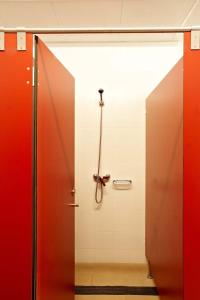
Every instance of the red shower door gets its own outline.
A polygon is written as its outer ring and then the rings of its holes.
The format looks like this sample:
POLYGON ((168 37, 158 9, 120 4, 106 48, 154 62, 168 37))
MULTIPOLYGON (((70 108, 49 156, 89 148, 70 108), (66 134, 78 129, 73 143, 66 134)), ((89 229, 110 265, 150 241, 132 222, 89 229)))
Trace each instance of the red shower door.
POLYGON ((156 88, 147 99, 147 106, 146 133, 147 137, 146 144, 146 242, 146 254, 150 264, 152 274, 159 292, 161 300, 183 300, 183 60, 181 59, 156 88))
POLYGON ((199 300, 199 274, 200 262, 199 258, 200 246, 199 236, 200 232, 200 186, 199 182, 200 174, 200 77, 200 49, 191 49, 191 33, 187 31, 184 35, 184 55, 183 60, 179 62, 150 96, 147 101, 147 169, 146 192, 146 253, 151 265, 153 275, 159 290, 162 300, 199 300))
POLYGON ((37 296, 37 300, 70 300, 74 299, 74 207, 69 205, 75 201, 71 190, 74 188, 74 88, 75 82, 73 77, 57 59, 40 39, 36 39, 38 70, 37 103, 37 259, 37 284, 36 288, 37 296))

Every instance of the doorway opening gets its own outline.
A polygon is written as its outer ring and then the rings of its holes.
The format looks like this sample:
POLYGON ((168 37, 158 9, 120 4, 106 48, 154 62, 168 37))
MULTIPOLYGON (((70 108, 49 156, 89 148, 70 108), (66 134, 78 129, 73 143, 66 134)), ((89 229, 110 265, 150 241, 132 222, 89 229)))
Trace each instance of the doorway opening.
POLYGON ((80 288, 76 291, 81 294, 80 286, 87 288, 86 294, 103 293, 103 289, 107 286, 118 287, 144 287, 143 294, 146 288, 150 288, 148 293, 155 294, 153 279, 148 277, 149 269, 145 253, 145 183, 146 173, 145 169, 146 159, 146 100, 150 94, 180 59, 183 55, 183 34, 157 34, 146 34, 96 35, 84 36, 72 35, 62 36, 40 35, 50 49, 75 78, 75 135, 76 139, 75 146, 75 202, 80 204, 75 213, 76 231, 75 237, 76 269, 76 285, 80 288), (104 198, 100 205, 95 202, 95 183, 92 176, 96 171, 98 157, 99 125, 99 88, 104 88, 104 117, 102 141, 102 162, 101 166, 102 174, 110 174, 111 178, 104 189, 104 198), (99 293, 98 287, 102 288, 99 293))

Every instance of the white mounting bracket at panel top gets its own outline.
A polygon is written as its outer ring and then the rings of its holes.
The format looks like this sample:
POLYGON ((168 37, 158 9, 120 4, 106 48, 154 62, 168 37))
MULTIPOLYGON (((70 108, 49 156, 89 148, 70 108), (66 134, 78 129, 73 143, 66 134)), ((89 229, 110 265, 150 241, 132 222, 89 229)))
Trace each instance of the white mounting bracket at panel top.
POLYGON ((0 51, 4 51, 5 49, 5 33, 4 32, 0 32, 0 51))
POLYGON ((191 50, 199 50, 200 48, 200 31, 198 30, 192 30, 191 33, 191 50))
MULTIPOLYGON (((26 32, 17 32, 17 50, 20 51, 25 51, 26 49, 26 32)), ((5 49, 5 32, 1 31, 0 34, 0 51, 4 51, 5 49)))
POLYGON ((26 49, 26 32, 17 32, 17 50, 20 51, 25 51, 26 49))

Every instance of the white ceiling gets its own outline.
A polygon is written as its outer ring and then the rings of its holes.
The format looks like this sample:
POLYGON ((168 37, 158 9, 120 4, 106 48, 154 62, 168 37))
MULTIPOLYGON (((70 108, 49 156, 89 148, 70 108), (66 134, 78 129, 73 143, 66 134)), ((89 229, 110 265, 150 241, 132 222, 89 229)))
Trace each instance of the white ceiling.
POLYGON ((130 26, 134 27, 173 26, 196 26, 200 25, 200 0, 75 0, 41 1, 37 0, 33 1, 0 1, 0 27, 116 27, 125 27, 130 26))

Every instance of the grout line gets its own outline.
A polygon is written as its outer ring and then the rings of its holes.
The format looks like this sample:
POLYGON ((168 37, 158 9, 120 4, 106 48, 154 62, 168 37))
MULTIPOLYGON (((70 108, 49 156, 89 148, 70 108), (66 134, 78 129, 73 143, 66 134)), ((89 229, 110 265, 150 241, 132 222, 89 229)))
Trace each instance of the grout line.
POLYGON ((94 280, 94 266, 92 266, 91 270, 90 281, 92 287, 94 280))
POLYGON ((58 26, 62 26, 61 21, 60 23, 60 19, 57 14, 55 6, 55 2, 51 1, 49 2, 52 8, 54 16, 58 25, 58 26))

